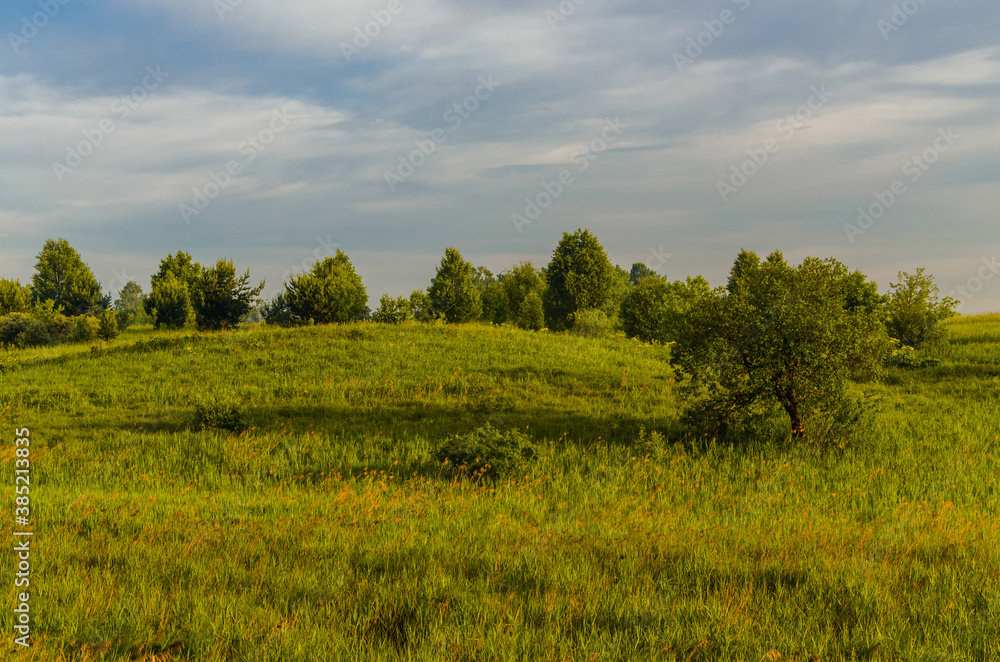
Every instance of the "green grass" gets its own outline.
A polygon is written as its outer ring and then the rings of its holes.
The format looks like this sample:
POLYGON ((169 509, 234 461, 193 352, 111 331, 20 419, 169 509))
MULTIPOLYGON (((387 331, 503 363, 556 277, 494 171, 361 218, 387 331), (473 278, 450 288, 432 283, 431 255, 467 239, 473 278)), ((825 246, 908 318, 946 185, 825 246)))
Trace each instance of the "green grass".
POLYGON ((14 427, 31 428, 33 649, 13 646, 14 554, 5 553, 0 581, 8 596, 0 621, 5 637, 0 652, 31 660, 764 660, 997 660, 1000 656, 1000 523, 997 444, 1000 433, 1000 315, 948 320, 952 340, 934 354, 943 364, 918 370, 892 369, 886 384, 869 389, 881 399, 880 410, 845 450, 821 453, 810 445, 789 445, 774 433, 736 448, 687 434, 677 423, 678 400, 666 349, 617 338, 598 339, 485 327, 352 325, 281 330, 257 328, 216 335, 131 329, 109 347, 72 345, 0 354, 0 455, 9 467, 3 505, 13 517, 14 427), (449 435, 467 433, 486 423, 527 432, 543 451, 514 478, 496 484, 444 479, 432 452, 449 435), (243 426, 221 429, 197 412, 236 412, 243 426))

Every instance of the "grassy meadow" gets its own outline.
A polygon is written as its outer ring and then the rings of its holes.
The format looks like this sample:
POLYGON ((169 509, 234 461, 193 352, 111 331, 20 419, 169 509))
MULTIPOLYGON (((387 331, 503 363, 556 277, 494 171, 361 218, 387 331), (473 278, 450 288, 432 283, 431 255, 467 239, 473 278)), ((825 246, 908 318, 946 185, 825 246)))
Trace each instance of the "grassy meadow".
POLYGON ((3 553, 0 580, 8 599, 0 613, 0 660, 324 660, 531 661, 1000 660, 1000 314, 947 320, 951 341, 936 353, 940 366, 891 370, 885 384, 864 387, 879 399, 878 411, 847 447, 821 452, 813 445, 788 443, 779 432, 736 447, 685 432, 678 422, 678 389, 667 361, 670 349, 619 338, 591 338, 482 326, 360 324, 282 329, 254 327, 221 334, 130 329, 111 345, 73 345, 0 352, 0 419, 6 542, 13 541, 15 428, 31 429, 32 649, 13 645, 16 555, 3 553), (431 453, 448 435, 468 433, 486 423, 527 432, 543 450, 517 477, 494 484, 446 477, 431 453), (231 403, 246 420, 244 430, 198 429, 196 410, 231 403))

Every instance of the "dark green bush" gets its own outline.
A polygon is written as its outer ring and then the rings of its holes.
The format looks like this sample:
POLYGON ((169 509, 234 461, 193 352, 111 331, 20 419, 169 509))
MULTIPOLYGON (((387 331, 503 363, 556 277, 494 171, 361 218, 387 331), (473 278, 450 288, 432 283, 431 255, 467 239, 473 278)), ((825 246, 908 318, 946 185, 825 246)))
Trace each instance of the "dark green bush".
POLYGON ((45 321, 35 319, 30 315, 22 313, 11 313, 11 314, 0 317, 0 343, 21 348, 48 345, 54 340, 45 321))
POLYGON ((242 431, 247 427, 246 420, 246 415, 241 402, 237 399, 227 394, 212 394, 207 396, 195 405, 195 421, 197 429, 201 430, 212 429, 221 429, 236 432, 242 431))
POLYGON ((439 462, 447 462, 442 470, 442 475, 450 477, 456 474, 465 474, 476 480, 485 479, 495 481, 502 478, 514 477, 522 463, 532 460, 538 456, 537 447, 526 434, 515 429, 502 432, 488 423, 466 435, 448 437, 435 451, 434 459, 439 462))

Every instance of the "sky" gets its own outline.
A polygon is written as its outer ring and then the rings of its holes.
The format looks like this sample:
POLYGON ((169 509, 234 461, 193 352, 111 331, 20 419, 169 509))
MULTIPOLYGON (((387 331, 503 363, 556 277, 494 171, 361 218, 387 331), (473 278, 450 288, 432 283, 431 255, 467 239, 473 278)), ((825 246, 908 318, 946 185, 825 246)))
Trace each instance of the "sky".
POLYGON ((147 289, 161 258, 182 249, 206 266, 228 257, 272 298, 289 276, 343 249, 364 281, 373 310, 381 295, 404 296, 428 286, 448 246, 497 274, 524 260, 546 265, 563 233, 586 227, 598 237, 612 261, 626 268, 639 261, 674 280, 698 274, 721 286, 741 248, 765 255, 779 249, 790 262, 829 256, 865 273, 886 292, 899 273, 925 268, 965 314, 1000 311, 1000 239, 996 200, 1000 187, 1000 6, 995 0, 731 0, 655 2, 644 0, 281 0, 3 0, 0 20, 0 276, 28 282, 45 239, 66 238, 109 292, 134 279, 147 289))

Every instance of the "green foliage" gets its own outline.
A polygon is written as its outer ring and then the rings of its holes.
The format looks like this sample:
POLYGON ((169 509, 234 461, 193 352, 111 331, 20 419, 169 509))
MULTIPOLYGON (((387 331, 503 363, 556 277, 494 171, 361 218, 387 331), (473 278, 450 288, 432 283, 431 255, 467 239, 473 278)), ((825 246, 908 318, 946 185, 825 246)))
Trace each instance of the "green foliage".
POLYGON ((496 281, 491 283, 481 292, 482 306, 482 319, 496 325, 501 325, 509 321, 510 317, 509 305, 502 281, 496 281))
POLYGON ((6 315, 10 313, 26 313, 30 311, 32 306, 31 299, 31 289, 27 286, 22 286, 19 280, 11 280, 0 278, 0 315, 6 315))
POLYGON ((235 327, 251 311, 264 287, 263 280, 255 289, 249 286, 249 270, 242 276, 237 278, 233 261, 221 258, 213 268, 204 269, 192 293, 192 303, 196 313, 196 322, 199 329, 210 330, 219 330, 235 327))
POLYGON ((820 429, 846 407, 848 380, 879 378, 889 343, 877 313, 857 306, 853 311, 847 307, 848 271, 834 259, 807 258, 799 267, 789 266, 777 250, 762 264, 754 253, 742 252, 735 263, 729 279, 728 294, 720 289, 711 296, 698 299, 691 311, 674 354, 679 367, 692 376, 688 388, 689 420, 702 424, 713 422, 718 429, 752 430, 769 421, 777 407, 786 412, 794 438, 807 437, 807 425, 820 429))
MULTIPOLYGON (((70 341, 78 343, 88 343, 98 338, 98 333, 101 323, 99 319, 91 315, 81 315, 70 318, 71 324, 70 341)), ((101 314, 103 319, 104 314, 110 311, 101 314)))
POLYGON ((163 277, 154 278, 152 282, 152 291, 145 301, 146 310, 157 328, 172 328, 176 329, 189 327, 195 323, 196 315, 192 302, 192 298, 187 284, 178 278, 174 272, 168 270, 163 277))
POLYGON ((194 262, 192 256, 188 253, 178 250, 175 254, 167 256, 161 260, 158 272, 151 277, 151 284, 164 280, 170 273, 187 286, 189 292, 193 293, 198 285, 204 270, 198 262, 194 262))
POLYGON ((428 290, 432 308, 435 314, 442 314, 448 323, 466 323, 479 319, 482 313, 481 295, 474 279, 472 265, 462 257, 458 250, 452 247, 448 247, 428 290))
POLYGON ((603 310, 595 309, 578 310, 572 314, 570 321, 570 331, 573 335, 596 338, 605 338, 614 335, 619 329, 619 319, 608 316, 603 310))
POLYGON ((145 296, 141 286, 134 281, 129 281, 119 293, 118 298, 113 307, 117 317, 117 327, 122 330, 134 325, 148 324, 151 320, 145 309, 145 296))
POLYGON ((659 273, 648 267, 643 263, 634 263, 631 268, 629 274, 629 279, 631 284, 635 285, 643 278, 651 276, 655 277, 659 277, 659 273))
POLYGON ((579 229, 574 234, 564 233, 546 270, 547 288, 544 299, 545 313, 548 327, 558 332, 568 328, 572 315, 578 311, 590 309, 603 309, 611 296, 615 285, 615 270, 598 240, 587 229, 579 229))
POLYGON ((53 339, 45 323, 32 317, 31 315, 23 313, 11 313, 0 317, 0 345, 11 346, 20 348, 49 345, 53 339))
POLYGON ((293 321, 306 325, 311 319, 315 324, 344 323, 367 315, 367 292, 360 277, 355 271, 346 253, 337 248, 336 256, 317 261, 310 271, 291 277, 286 286, 285 300, 293 321))
POLYGON ((410 302, 404 297, 397 297, 393 298, 388 295, 381 296, 379 307, 372 316, 371 321, 378 323, 393 324, 400 324, 409 319, 411 315, 410 310, 410 302))
POLYGON ((502 432, 489 423, 465 435, 451 435, 434 451, 434 459, 439 462, 448 462, 442 474, 447 477, 463 472, 474 479, 496 480, 516 477, 523 464, 538 457, 537 447, 525 433, 512 429, 502 432))
POLYGON ((476 266, 472 268, 470 275, 477 290, 482 294, 489 286, 498 282, 490 270, 484 266, 476 266))
POLYGON ((109 309, 102 314, 96 333, 96 335, 107 343, 111 343, 121 333, 118 325, 118 316, 109 309))
POLYGON ((887 366, 894 367, 915 369, 940 366, 942 362, 937 358, 926 357, 921 352, 910 346, 902 344, 898 339, 891 339, 892 347, 891 353, 887 359, 887 366))
POLYGON ((539 330, 545 327, 543 301, 544 294, 546 290, 546 283, 542 272, 534 267, 529 261, 520 263, 504 274, 501 283, 508 312, 508 319, 520 328, 530 330, 539 330))
POLYGON ((617 318, 621 309, 622 304, 632 289, 633 286, 630 280, 630 274, 619 266, 615 265, 612 272, 608 297, 602 309, 609 318, 617 318))
POLYGON ((261 314, 264 321, 268 325, 285 327, 297 325, 297 323, 289 306, 286 292, 283 291, 275 295, 270 302, 265 302, 261 309, 261 314))
POLYGON ((235 432, 239 432, 247 428, 247 416, 241 400, 228 393, 213 393, 201 398, 195 405, 195 423, 198 430, 220 429, 235 432))
POLYGON ((432 303, 431 299, 425 291, 419 290, 414 290, 409 297, 410 310, 413 318, 420 322, 431 322, 434 318, 432 303))
POLYGON ((697 300, 711 295, 711 290, 707 280, 700 276, 682 281, 669 282, 666 278, 655 274, 644 276, 631 288, 621 305, 619 314, 622 327, 627 336, 647 342, 658 342, 664 344, 678 340, 685 326, 688 313, 697 300))
POLYGON ((36 271, 32 278, 31 291, 33 302, 41 302, 50 299, 63 309, 66 315, 99 314, 110 306, 110 297, 102 295, 101 287, 88 266, 82 260, 78 252, 63 238, 56 240, 48 239, 37 256, 36 271))
POLYGON ((916 348, 939 341, 943 338, 943 329, 941 321, 955 315, 955 307, 958 302, 953 297, 938 298, 939 289, 931 275, 924 275, 924 268, 918 268, 914 275, 902 271, 898 273, 899 282, 890 285, 891 289, 885 311, 888 319, 886 324, 889 334, 905 345, 916 348))
POLYGON ((515 325, 519 328, 527 330, 538 331, 545 328, 544 307, 542 296, 538 291, 530 291, 520 305, 516 316, 513 321, 515 325))

